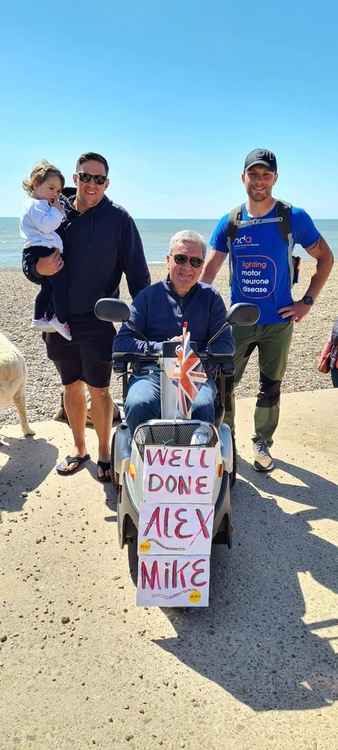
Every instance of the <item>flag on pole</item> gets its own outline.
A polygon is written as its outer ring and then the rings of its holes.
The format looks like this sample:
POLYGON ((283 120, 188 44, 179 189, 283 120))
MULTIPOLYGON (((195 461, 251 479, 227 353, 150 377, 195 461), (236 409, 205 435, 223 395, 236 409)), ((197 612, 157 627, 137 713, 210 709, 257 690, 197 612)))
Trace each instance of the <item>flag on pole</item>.
POLYGON ((192 403, 195 399, 201 386, 207 379, 201 360, 193 351, 190 344, 190 333, 187 328, 187 323, 183 324, 182 344, 177 349, 177 357, 173 373, 170 376, 173 381, 178 388, 178 408, 180 413, 183 418, 191 418, 191 413, 192 403))

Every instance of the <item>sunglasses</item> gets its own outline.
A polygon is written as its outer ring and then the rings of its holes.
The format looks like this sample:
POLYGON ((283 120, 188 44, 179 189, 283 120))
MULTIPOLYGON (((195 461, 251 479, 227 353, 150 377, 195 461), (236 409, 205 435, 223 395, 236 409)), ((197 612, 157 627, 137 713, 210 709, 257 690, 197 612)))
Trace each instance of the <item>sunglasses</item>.
POLYGON ((172 256, 176 265, 185 265, 189 261, 191 266, 196 269, 201 267, 203 265, 204 259, 195 256, 189 257, 183 254, 177 254, 172 256))
POLYGON ((88 183, 92 180, 93 180, 95 184, 99 185, 103 185, 106 181, 107 177, 102 175, 93 175, 89 173, 83 172, 79 172, 77 173, 81 182, 88 183))

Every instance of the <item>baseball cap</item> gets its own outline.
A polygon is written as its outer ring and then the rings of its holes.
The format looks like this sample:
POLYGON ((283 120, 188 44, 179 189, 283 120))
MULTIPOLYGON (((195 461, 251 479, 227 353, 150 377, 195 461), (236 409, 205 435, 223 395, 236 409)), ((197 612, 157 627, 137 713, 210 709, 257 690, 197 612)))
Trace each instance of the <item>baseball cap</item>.
POLYGON ((255 165, 262 165, 266 167, 273 172, 277 172, 277 162, 276 157, 273 152, 266 149, 254 149, 247 155, 245 160, 244 167, 244 171, 251 167, 255 165))

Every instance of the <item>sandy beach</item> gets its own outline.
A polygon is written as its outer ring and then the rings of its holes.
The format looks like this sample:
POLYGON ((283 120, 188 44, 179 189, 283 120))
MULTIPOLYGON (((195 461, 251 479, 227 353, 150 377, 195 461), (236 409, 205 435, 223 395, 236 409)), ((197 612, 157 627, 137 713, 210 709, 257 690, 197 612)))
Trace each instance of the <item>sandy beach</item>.
POLYGON ((219 546, 213 550, 209 608, 199 610, 135 606, 135 590, 129 575, 126 550, 119 550, 116 526, 116 501, 112 486, 103 486, 95 480, 96 436, 88 429, 88 447, 92 458, 81 473, 65 479, 53 471, 57 458, 69 452, 71 437, 68 427, 53 420, 35 423, 36 438, 23 440, 18 425, 2 426, 7 445, 0 450, 1 495, 0 512, 1 546, 0 603, 0 750, 181 750, 224 750, 334 750, 337 746, 337 537, 338 473, 337 458, 338 424, 332 417, 336 407, 336 392, 330 390, 285 394, 279 429, 276 470, 266 477, 252 471, 250 437, 254 399, 241 398, 237 403, 239 463, 238 478, 232 497, 234 541, 231 551, 219 546))
MULTIPOLYGON (((53 365, 47 361, 41 337, 29 328, 35 288, 19 272, 7 271, 0 275, 2 305, 0 327, 25 353, 28 369, 27 397, 29 416, 36 432, 34 439, 23 440, 14 410, 1 413, 1 432, 6 442, 0 452, 1 493, 0 520, 3 565, 0 577, 0 750, 85 750, 94 747, 104 750, 193 750, 204 746, 217 750, 255 750, 334 750, 337 734, 337 644, 336 565, 338 468, 336 451, 338 430, 335 419, 336 395, 329 378, 316 372, 316 358, 336 314, 336 270, 309 317, 296 328, 284 389, 275 472, 263 477, 252 470, 250 439, 254 398, 257 387, 257 369, 254 359, 238 391, 238 479, 232 495, 233 550, 213 549, 209 607, 203 610, 135 607, 135 590, 129 575, 126 550, 119 550, 116 528, 116 498, 113 487, 96 482, 96 438, 93 430, 88 430, 88 449, 92 457, 81 474, 65 479, 54 471, 56 460, 69 452, 72 436, 67 426, 49 419, 59 401, 60 387, 53 365)), ((314 265, 304 262, 297 297, 303 295, 314 265)), ((164 266, 151 267, 153 279, 162 278, 164 266)), ((112 392, 119 392, 119 384, 113 379, 112 392)), ((226 294, 226 278, 219 288, 226 294)))
MULTIPOLYGON (((2 302, 0 312, 0 330, 8 336, 25 355, 28 374, 27 391, 26 395, 29 419, 33 421, 51 418, 59 402, 61 389, 58 375, 52 363, 48 361, 41 335, 30 327, 33 303, 37 288, 26 280, 20 270, 3 270, 0 276, 0 293, 2 302)), ((338 267, 335 266, 325 287, 311 312, 303 322, 295 326, 287 373, 283 385, 283 392, 289 392, 331 388, 331 381, 329 377, 318 373, 316 366, 317 357, 331 329, 332 323, 338 312, 337 298, 338 278, 338 267)), ((257 362, 255 353, 251 358, 247 371, 236 392, 238 398, 253 396, 257 393, 257 362)), ((301 298, 315 269, 315 263, 310 259, 301 263, 300 281, 294 288, 294 298, 301 298)), ((215 286, 219 289, 228 305, 228 270, 225 266, 216 280, 215 286)), ((0 425, 18 422, 16 412, 12 409, 0 412, 0 425)), ((165 276, 165 265, 155 264, 151 266, 152 281, 157 281, 165 276)), ((120 396, 120 384, 113 375, 112 380, 112 393, 116 396, 120 396)), ((130 300, 124 281, 121 287, 121 299, 130 300)))

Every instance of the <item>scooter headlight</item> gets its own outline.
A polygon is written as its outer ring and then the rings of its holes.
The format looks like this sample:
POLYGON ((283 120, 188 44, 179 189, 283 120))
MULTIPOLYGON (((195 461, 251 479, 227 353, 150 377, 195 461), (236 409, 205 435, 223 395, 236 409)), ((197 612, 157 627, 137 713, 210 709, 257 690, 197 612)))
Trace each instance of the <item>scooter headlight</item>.
POLYGON ((212 428, 208 425, 200 425, 194 432, 191 439, 190 444, 193 445, 206 445, 210 444, 213 438, 213 432, 212 428))

